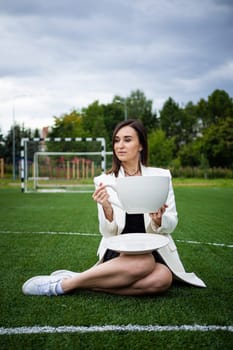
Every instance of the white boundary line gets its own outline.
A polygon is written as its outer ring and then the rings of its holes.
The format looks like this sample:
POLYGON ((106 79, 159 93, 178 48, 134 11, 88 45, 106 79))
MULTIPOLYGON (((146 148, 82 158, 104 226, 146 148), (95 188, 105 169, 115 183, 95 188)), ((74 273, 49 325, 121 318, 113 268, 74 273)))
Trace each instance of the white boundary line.
MULTIPOLYGON (((31 232, 23 231, 25 232, 15 231, 6 231, 0 230, 0 234, 21 234, 25 233, 30 234, 42 234, 61 235, 70 235, 89 236, 93 236, 101 238, 101 235, 99 234, 91 233, 71 232, 61 232, 57 231, 37 232, 31 232)), ((186 240, 175 239, 176 242, 184 243, 189 244, 194 244, 207 245, 216 246, 220 247, 233 248, 233 244, 218 243, 212 242, 202 242, 198 241, 186 240)))
POLYGON ((183 240, 176 239, 175 241, 183 243, 194 244, 209 245, 222 247, 233 248, 233 245, 231 244, 218 243, 210 242, 201 242, 197 241, 183 240))
POLYGON ((4 231, 0 230, 0 235, 1 233, 6 234, 40 234, 57 235, 71 235, 88 236, 97 236, 101 238, 101 236, 100 234, 90 233, 72 232, 66 232, 52 231, 40 232, 36 232, 22 231, 24 232, 16 231, 4 231))
POLYGON ((60 327, 44 326, 23 327, 3 328, 5 327, 0 328, 0 335, 32 334, 53 333, 81 333, 104 332, 163 332, 186 331, 196 331, 203 332, 218 331, 222 331, 233 332, 233 326, 206 325, 182 325, 178 326, 172 325, 163 326, 155 325, 114 325, 92 326, 58 326, 60 327))

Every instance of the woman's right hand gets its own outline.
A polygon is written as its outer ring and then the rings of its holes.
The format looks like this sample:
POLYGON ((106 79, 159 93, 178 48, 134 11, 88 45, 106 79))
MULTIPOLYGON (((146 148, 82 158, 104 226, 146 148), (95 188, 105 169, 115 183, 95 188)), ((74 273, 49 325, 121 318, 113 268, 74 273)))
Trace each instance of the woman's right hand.
POLYGON ((103 206, 103 208, 110 208, 111 206, 111 204, 108 199, 109 199, 109 195, 106 189, 106 186, 101 183, 100 183, 99 187, 96 189, 92 196, 92 197, 95 201, 103 206))
POLYGON ((92 196, 92 197, 95 201, 101 205, 102 205, 103 209, 106 219, 110 221, 110 222, 113 221, 113 210, 111 204, 108 199, 109 199, 109 195, 106 189, 106 186, 101 183, 100 183, 99 187, 96 189, 92 196))

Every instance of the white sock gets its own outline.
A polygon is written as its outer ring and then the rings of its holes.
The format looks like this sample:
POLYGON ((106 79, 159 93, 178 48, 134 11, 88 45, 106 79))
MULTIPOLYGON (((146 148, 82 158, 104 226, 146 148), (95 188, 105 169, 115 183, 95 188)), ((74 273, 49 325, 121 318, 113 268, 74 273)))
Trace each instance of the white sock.
POLYGON ((62 280, 61 279, 58 283, 57 281, 56 289, 55 287, 57 295, 61 295, 65 294, 65 293, 61 285, 62 280))

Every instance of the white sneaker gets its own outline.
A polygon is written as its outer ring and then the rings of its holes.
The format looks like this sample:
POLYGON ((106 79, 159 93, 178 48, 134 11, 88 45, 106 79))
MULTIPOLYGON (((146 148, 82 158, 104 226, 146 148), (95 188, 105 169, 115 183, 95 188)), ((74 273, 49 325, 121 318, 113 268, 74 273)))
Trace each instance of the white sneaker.
POLYGON ((57 276, 49 276, 43 275, 45 276, 36 276, 31 278, 24 283, 22 287, 22 290, 25 295, 44 295, 48 296, 57 295, 56 288, 57 283, 61 280, 61 278, 57 276))
POLYGON ((57 270, 53 272, 52 272, 50 276, 57 276, 57 277, 62 279, 63 278, 71 278, 75 276, 79 275, 79 273, 67 270, 57 270))

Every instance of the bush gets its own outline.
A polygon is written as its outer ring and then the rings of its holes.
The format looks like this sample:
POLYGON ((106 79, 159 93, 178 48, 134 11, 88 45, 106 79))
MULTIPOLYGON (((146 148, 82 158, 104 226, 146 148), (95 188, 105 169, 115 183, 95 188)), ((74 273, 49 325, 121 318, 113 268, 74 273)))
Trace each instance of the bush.
POLYGON ((218 178, 233 178, 233 169, 215 167, 213 168, 208 168, 204 169, 199 167, 171 167, 170 169, 173 177, 194 178, 207 178, 211 179, 218 178))

